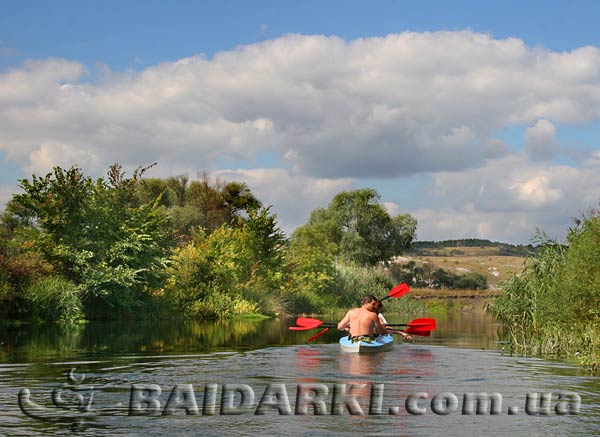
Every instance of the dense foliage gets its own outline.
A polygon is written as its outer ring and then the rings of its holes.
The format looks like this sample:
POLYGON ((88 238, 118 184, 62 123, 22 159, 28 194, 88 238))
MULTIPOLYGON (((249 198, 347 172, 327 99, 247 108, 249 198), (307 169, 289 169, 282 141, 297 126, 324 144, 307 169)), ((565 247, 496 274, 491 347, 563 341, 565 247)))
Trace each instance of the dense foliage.
POLYGON ((356 263, 360 265, 374 265, 380 262, 386 262, 409 247, 415 236, 417 221, 408 214, 391 217, 385 208, 380 202, 380 196, 375 190, 367 188, 346 192, 342 192, 335 196, 327 208, 320 208, 313 211, 307 224, 297 230, 293 236, 293 240, 312 238, 311 235, 318 234, 328 243, 329 253, 345 261, 356 263))
MULTIPOLYGON (((156 207, 156 202, 140 205, 135 200, 135 186, 145 169, 135 172, 132 178, 126 178, 117 164, 110 168, 107 179, 94 180, 85 176, 77 166, 65 171, 57 166, 49 175, 21 181, 22 194, 14 196, 7 208, 6 221, 13 224, 11 231, 14 237, 10 244, 17 257, 38 256, 58 278, 54 281, 46 281, 44 285, 36 284, 35 274, 22 278, 25 283, 20 284, 14 270, 5 271, 7 281, 12 287, 11 292, 18 299, 31 300, 35 294, 27 291, 34 286, 36 290, 55 288, 48 296, 55 295, 54 299, 62 299, 66 293, 72 302, 79 293, 79 299, 86 302, 85 311, 100 318, 111 313, 131 313, 139 308, 164 281, 164 269, 167 257, 166 236, 164 229, 166 218, 156 207)), ((74 315, 66 311, 63 318, 72 319, 74 315)))
POLYGON ((233 314, 239 314, 263 311, 273 314, 281 310, 279 302, 279 293, 283 285, 284 253, 284 235, 277 227, 274 216, 266 209, 251 212, 249 217, 236 227, 222 226, 210 234, 197 233, 192 241, 175 251, 168 271, 169 277, 165 291, 166 296, 182 314, 198 317, 211 318, 218 318, 233 314))
POLYGON ((285 297, 296 308, 306 312, 323 311, 337 307, 346 307, 358 304, 366 293, 382 295, 394 285, 394 278, 382 268, 393 256, 401 254, 413 241, 416 231, 416 220, 408 214, 391 217, 380 201, 380 196, 375 190, 367 188, 338 193, 326 208, 318 208, 311 213, 308 223, 297 228, 293 234, 290 242, 289 265, 293 273, 285 297))
POLYGON ((504 295, 496 300, 491 310, 511 328, 514 345, 521 350, 530 350, 537 353, 575 355, 584 363, 596 369, 600 364, 600 216, 597 211, 593 211, 580 221, 576 227, 570 230, 565 244, 550 240, 540 235, 540 253, 527 259, 523 273, 510 279, 503 284, 504 295))
POLYGON ((106 177, 93 180, 75 166, 69 169, 55 168, 45 176, 19 181, 24 193, 13 196, 0 220, 0 316, 71 322, 87 318, 192 317, 221 318, 238 314, 325 311, 336 307, 357 305, 365 293, 382 294, 393 285, 393 278, 377 264, 402 251, 414 237, 417 222, 408 215, 391 217, 379 202, 379 194, 369 189, 340 193, 326 209, 316 210, 307 225, 300 227, 289 242, 278 227, 275 215, 259 201, 244 183, 213 180, 205 175, 194 182, 183 176, 162 179, 141 177, 150 167, 140 168, 129 178, 116 163, 109 170, 106 177))

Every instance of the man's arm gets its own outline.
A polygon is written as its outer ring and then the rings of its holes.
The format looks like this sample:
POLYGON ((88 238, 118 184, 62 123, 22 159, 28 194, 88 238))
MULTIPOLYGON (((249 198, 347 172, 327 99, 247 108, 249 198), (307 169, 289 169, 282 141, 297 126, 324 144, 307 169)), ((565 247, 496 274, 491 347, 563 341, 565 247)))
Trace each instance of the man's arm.
POLYGON ((338 330, 342 331, 346 329, 349 326, 350 322, 350 311, 348 311, 344 317, 338 324, 337 326, 338 330))
POLYGON ((393 334, 399 334, 403 336, 406 340, 411 341, 413 340, 413 337, 410 335, 400 330, 390 329, 388 329, 388 333, 393 334))
POLYGON ((379 320, 379 315, 373 313, 373 324, 375 327, 375 331, 380 335, 384 335, 388 333, 387 329, 383 323, 382 324, 380 318, 379 320))
POLYGON ((380 317, 376 315, 374 321, 375 319, 375 324, 377 332, 381 335, 384 335, 388 333, 388 331, 385 325, 381 323, 380 317))

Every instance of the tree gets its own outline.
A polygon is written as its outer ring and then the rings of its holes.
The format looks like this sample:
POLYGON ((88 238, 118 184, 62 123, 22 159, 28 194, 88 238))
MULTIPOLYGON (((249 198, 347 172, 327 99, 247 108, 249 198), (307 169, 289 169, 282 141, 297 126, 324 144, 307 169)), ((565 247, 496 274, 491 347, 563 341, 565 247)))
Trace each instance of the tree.
POLYGON ((200 232, 187 245, 177 249, 172 258, 172 264, 169 268, 170 277, 165 292, 186 314, 206 318, 216 318, 232 315, 240 305, 246 308, 259 308, 266 312, 273 312, 265 302, 270 298, 277 298, 283 282, 285 239, 283 232, 277 227, 276 218, 267 208, 251 211, 247 219, 242 220, 239 226, 222 225, 211 233, 200 232))
POLYGON ((205 172, 201 179, 196 181, 191 182, 186 192, 186 204, 184 207, 190 206, 196 209, 202 219, 200 226, 211 232, 224 224, 234 225, 240 222, 238 219, 248 215, 249 211, 256 211, 262 206, 260 201, 256 198, 249 188, 245 183, 237 182, 231 182, 227 183, 218 178, 211 179, 205 172))
POLYGON ((247 214, 250 212, 259 210, 262 206, 261 202, 257 199, 245 183, 233 181, 226 184, 223 188, 223 199, 227 209, 227 216, 230 221, 240 218, 243 213, 247 214))
POLYGON ((33 176, 31 181, 24 179, 20 184, 25 193, 14 196, 10 203, 10 210, 32 222, 33 226, 26 230, 32 250, 41 252, 47 261, 53 265, 57 273, 81 287, 88 302, 87 310, 102 308, 105 317, 112 310, 131 312, 136 308, 155 290, 161 287, 165 276, 164 269, 169 243, 165 229, 166 215, 158 206, 161 196, 141 206, 136 195, 136 187, 142 175, 149 167, 137 169, 131 178, 126 178, 119 164, 110 167, 106 179, 102 178, 94 181, 75 166, 67 170, 56 167, 44 177, 33 176))
MULTIPOLYGON (((401 254, 403 250, 410 245, 415 236, 416 230, 416 220, 408 214, 391 217, 385 208, 380 202, 380 196, 375 190, 368 188, 346 192, 342 192, 335 196, 327 208, 314 210, 306 226, 319 228, 326 234, 328 241, 334 244, 336 254, 345 260, 367 265, 373 265, 381 261, 386 262, 393 256, 401 254)), ((294 238, 303 238, 301 233, 295 233, 294 238)))
POLYGON ((159 205, 164 208, 169 218, 168 226, 172 239, 183 245, 189 241, 193 233, 202 228, 210 233, 224 224, 233 225, 239 225, 239 218, 247 218, 250 212, 260 209, 262 204, 254 195, 246 184, 241 182, 226 182, 218 178, 211 178, 207 173, 203 173, 201 179, 190 182, 187 176, 181 175, 165 179, 153 178, 140 180, 137 184, 136 191, 136 197, 140 205, 159 199, 159 205))

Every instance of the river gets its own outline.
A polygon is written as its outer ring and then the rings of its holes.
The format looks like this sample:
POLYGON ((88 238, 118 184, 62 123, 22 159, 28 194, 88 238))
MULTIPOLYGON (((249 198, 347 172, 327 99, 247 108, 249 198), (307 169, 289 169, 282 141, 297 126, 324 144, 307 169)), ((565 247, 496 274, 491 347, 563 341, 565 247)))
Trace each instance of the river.
MULTIPOLYGON (((305 340, 317 331, 288 331, 291 320, 237 321, 214 323, 152 321, 148 322, 107 323, 93 322, 69 331, 24 325, 0 327, 0 434, 7 435, 169 435, 358 435, 369 434, 425 436, 434 435, 597 435, 600 429, 600 378, 587 375, 584 370, 568 363, 511 355, 504 350, 502 327, 481 311, 426 315, 437 319, 437 330, 429 337, 417 337, 414 343, 397 343, 391 351, 368 356, 341 353, 336 342, 340 334, 330 331, 308 345, 305 340), (481 414, 477 414, 477 395, 481 414)), ((412 319, 406 316, 385 314, 390 322, 400 323, 412 319)))

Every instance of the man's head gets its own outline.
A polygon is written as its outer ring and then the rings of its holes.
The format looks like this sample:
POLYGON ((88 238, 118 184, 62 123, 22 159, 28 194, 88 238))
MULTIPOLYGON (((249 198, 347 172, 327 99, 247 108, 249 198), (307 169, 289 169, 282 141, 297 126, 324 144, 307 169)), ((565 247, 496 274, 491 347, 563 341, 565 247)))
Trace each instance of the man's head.
POLYGON ((371 295, 367 295, 363 300, 363 305, 369 303, 376 301, 378 299, 375 296, 371 295))
POLYGON ((372 295, 367 295, 363 300, 363 307, 369 310, 370 311, 376 312, 375 308, 378 302, 380 303, 379 299, 372 295))
POLYGON ((380 299, 376 299, 373 305, 375 312, 379 313, 383 310, 382 306, 382 302, 380 299))

